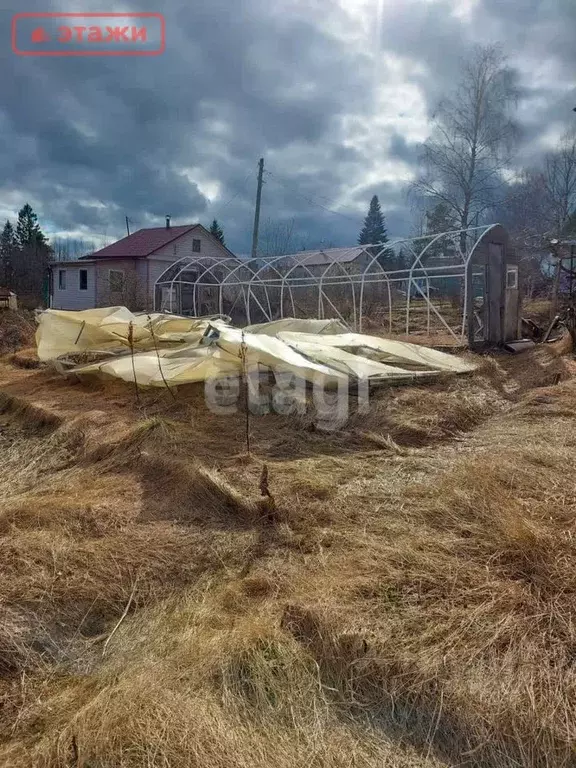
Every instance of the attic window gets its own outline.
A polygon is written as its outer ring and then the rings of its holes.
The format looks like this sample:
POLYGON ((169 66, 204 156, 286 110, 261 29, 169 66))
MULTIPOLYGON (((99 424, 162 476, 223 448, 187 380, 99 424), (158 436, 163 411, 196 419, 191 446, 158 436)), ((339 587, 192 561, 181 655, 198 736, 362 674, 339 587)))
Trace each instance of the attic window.
POLYGON ((506 289, 518 289, 518 266, 508 266, 506 273, 506 289))
POLYGON ((201 251, 201 240, 199 239, 193 239, 192 246, 192 251, 195 253, 200 253, 201 251))

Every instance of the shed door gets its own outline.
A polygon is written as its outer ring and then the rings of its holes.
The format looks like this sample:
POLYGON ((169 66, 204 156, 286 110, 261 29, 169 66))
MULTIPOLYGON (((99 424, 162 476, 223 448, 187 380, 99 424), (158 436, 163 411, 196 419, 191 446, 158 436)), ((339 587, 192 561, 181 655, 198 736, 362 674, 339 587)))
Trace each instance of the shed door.
POLYGON ((503 279, 503 245, 499 243, 488 243, 488 263, 486 269, 486 294, 487 308, 486 339, 494 343, 500 343, 503 339, 503 308, 504 302, 503 279))
POLYGON ((506 265, 506 291, 505 314, 504 332, 506 341, 513 340, 519 338, 520 318, 520 297, 518 277, 518 265, 512 264, 506 265))

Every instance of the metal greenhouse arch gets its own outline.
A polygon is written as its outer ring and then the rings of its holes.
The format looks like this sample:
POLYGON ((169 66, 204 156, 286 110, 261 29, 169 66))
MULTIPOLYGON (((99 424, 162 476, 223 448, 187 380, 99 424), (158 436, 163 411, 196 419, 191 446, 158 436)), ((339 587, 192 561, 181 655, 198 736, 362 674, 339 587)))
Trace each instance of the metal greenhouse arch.
POLYGON ((481 306, 487 306, 488 286, 497 284, 491 270, 497 270, 505 276, 507 235, 500 225, 494 224, 386 243, 313 251, 253 260, 208 257, 190 253, 168 267, 155 282, 155 309, 197 316, 217 313, 231 315, 236 323, 243 325, 289 317, 337 317, 359 332, 375 325, 389 333, 444 333, 457 342, 477 340, 487 335, 487 323, 481 306))

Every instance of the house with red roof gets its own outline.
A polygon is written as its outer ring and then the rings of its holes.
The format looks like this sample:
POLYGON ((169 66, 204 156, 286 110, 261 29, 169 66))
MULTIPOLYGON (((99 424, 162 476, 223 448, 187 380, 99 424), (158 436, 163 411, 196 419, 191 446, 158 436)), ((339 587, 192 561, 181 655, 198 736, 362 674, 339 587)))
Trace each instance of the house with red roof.
MULTIPOLYGON (((166 217, 166 226, 142 229, 78 260, 53 262, 51 266, 50 295, 50 306, 55 309, 80 310, 104 306, 124 305, 135 311, 146 311, 154 309, 156 281, 171 264, 187 256, 227 259, 235 258, 234 254, 200 224, 171 226, 170 217, 166 217)), ((162 297, 156 296, 156 305, 162 304, 162 297)))

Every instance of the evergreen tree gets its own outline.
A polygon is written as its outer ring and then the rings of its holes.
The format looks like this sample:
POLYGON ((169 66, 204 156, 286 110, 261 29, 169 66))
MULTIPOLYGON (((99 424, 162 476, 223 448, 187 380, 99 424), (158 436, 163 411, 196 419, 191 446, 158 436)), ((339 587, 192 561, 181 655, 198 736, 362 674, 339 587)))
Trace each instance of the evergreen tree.
POLYGON ((426 212, 426 235, 439 234, 445 232, 454 231, 457 227, 448 205, 444 203, 440 202, 431 210, 426 212))
POLYGON ((26 203, 19 212, 16 227, 16 257, 13 263, 13 280, 15 291, 40 304, 47 299, 49 264, 52 252, 47 240, 38 223, 37 216, 30 205, 26 203))
POLYGON ((222 227, 218 223, 217 219, 214 219, 211 225, 209 230, 212 235, 223 245, 225 245, 224 235, 222 227))
POLYGON ((7 220, 0 236, 0 278, 2 287, 12 288, 14 267, 14 259, 17 249, 17 243, 14 228, 10 221, 7 220))
POLYGON ((30 205, 27 202, 21 209, 18 214, 18 219, 16 227, 16 235, 19 247, 23 249, 30 246, 47 246, 47 240, 41 230, 37 220, 37 216, 30 205))
POLYGON ((363 227, 359 234, 358 243, 362 245, 371 244, 381 244, 367 250, 373 255, 379 254, 378 260, 384 270, 390 271, 397 268, 395 255, 393 250, 388 248, 383 249, 383 244, 388 243, 387 230, 385 224, 385 218, 381 210, 380 204, 377 196, 375 194, 371 200, 367 216, 365 217, 363 227))
POLYGON ((386 243, 388 239, 385 224, 384 216, 382 213, 378 198, 375 194, 371 200, 368 213, 364 220, 364 224, 362 229, 359 234, 358 243, 362 245, 369 244, 386 243))
MULTIPOLYGON (((449 206, 441 201, 432 209, 426 212, 426 236, 438 235, 447 232, 456 230, 458 225, 453 216, 449 206)), ((428 246, 422 262, 425 265, 434 262, 442 263, 450 260, 455 257, 455 246, 453 241, 449 238, 439 238, 438 241, 428 246)))
POLYGON ((396 256, 395 263, 395 268, 398 270, 408 270, 411 266, 414 259, 413 255, 410 252, 400 248, 396 256))

